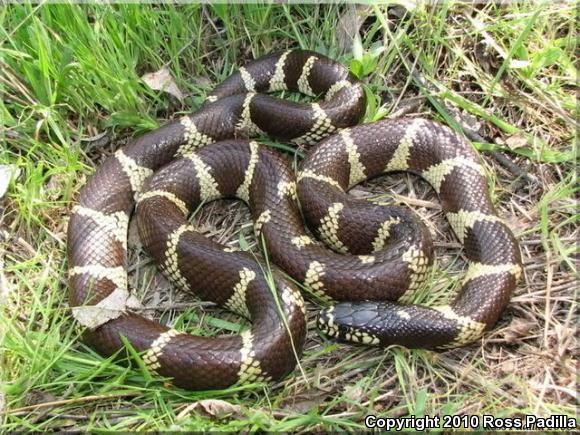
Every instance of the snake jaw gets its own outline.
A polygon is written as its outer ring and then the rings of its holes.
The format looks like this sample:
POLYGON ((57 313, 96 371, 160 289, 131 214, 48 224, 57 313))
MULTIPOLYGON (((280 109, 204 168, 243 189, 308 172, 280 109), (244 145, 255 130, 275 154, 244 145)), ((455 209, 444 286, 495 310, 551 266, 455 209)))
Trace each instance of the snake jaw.
POLYGON ((333 314, 334 306, 329 308, 321 310, 317 318, 317 325, 320 330, 327 335, 331 337, 339 337, 339 331, 338 327, 335 323, 333 314))
POLYGON ((320 329, 327 335, 338 340, 346 342, 370 345, 376 345, 380 344, 380 338, 371 332, 371 330, 364 325, 354 325, 353 318, 349 316, 342 316, 343 307, 350 307, 352 303, 342 303, 335 306, 322 310, 318 316, 317 323, 320 329), (344 321, 348 319, 351 321, 344 321))

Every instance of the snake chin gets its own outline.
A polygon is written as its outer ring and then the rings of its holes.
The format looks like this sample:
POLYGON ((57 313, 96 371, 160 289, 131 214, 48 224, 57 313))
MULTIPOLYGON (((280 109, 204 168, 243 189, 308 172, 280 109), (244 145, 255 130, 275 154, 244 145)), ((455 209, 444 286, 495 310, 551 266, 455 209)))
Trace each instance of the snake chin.
POLYGON ((372 332, 361 323, 356 324, 356 320, 361 321, 369 319, 356 319, 350 315, 353 312, 351 308, 352 303, 342 303, 321 311, 318 317, 317 322, 318 326, 322 332, 331 337, 339 340, 345 342, 370 345, 378 345, 381 341, 379 337, 372 332), (348 311, 349 315, 344 316, 348 311))
POLYGON ((339 330, 337 326, 334 322, 334 317, 333 319, 332 311, 334 307, 321 311, 318 316, 317 321, 317 325, 320 330, 325 334, 330 337, 337 337, 339 334, 339 330))

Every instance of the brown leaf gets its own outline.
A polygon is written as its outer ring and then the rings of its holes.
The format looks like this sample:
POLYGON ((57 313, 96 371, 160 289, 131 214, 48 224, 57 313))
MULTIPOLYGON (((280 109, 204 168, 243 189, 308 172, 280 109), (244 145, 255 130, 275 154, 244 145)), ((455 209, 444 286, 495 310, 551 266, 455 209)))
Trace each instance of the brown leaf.
POLYGON ((323 403, 327 396, 327 392, 323 391, 309 391, 308 393, 296 395, 281 402, 281 407, 286 411, 290 411, 294 413, 303 414, 307 413, 313 409, 317 409, 321 403, 323 403))
POLYGON ((534 327, 534 324, 530 322, 522 320, 514 320, 507 329, 504 334, 504 338, 506 342, 512 344, 518 342, 520 339, 528 337, 534 327))
POLYGON ((242 410, 241 406, 232 404, 226 401, 215 399, 205 399, 207 400, 202 400, 189 405, 182 411, 178 414, 177 419, 183 419, 193 412, 199 415, 203 415, 217 419, 221 419, 232 416, 238 416, 242 414, 242 410))
POLYGON ((370 9, 368 6, 350 4, 345 6, 345 12, 340 16, 337 27, 337 41, 341 52, 344 53, 351 49, 356 38, 359 37, 359 31, 370 9))
POLYGON ((191 81, 195 84, 199 86, 204 88, 208 88, 212 86, 212 82, 208 77, 204 76, 197 76, 197 75, 191 77, 191 81))
POLYGON ((25 405, 29 406, 52 402, 56 400, 56 397, 52 394, 48 392, 38 389, 31 389, 25 396, 25 405))
POLYGON ((133 309, 139 309, 143 307, 140 301, 125 288, 118 288, 96 305, 88 305, 72 307, 72 315, 80 324, 93 330, 105 323, 122 315, 128 310, 133 309))
POLYGON ((364 391, 362 387, 358 385, 347 385, 344 389, 344 396, 354 402, 357 402, 361 400, 364 394, 364 391))
POLYGON ((151 89, 155 90, 159 90, 163 91, 172 95, 181 101, 183 101, 184 95, 175 83, 170 71, 164 67, 159 70, 155 72, 151 73, 144 74, 141 78, 145 84, 147 84, 151 89))
POLYGON ((526 137, 520 134, 516 134, 509 137, 505 140, 505 144, 511 149, 515 149, 523 147, 528 145, 528 141, 526 137))

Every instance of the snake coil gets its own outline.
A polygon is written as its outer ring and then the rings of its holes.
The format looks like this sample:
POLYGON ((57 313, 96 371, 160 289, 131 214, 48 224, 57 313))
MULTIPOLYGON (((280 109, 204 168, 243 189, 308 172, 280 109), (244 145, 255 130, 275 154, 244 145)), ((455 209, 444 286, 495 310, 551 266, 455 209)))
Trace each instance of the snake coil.
POLYGON ((340 64, 315 52, 291 50, 258 58, 215 87, 200 110, 142 136, 107 159, 82 190, 68 224, 70 301, 75 317, 87 327, 84 339, 103 355, 111 355, 124 347, 122 336, 140 353, 150 371, 172 379, 173 384, 190 389, 224 388, 237 383, 280 379, 293 369, 301 353, 306 334, 305 305, 296 284, 284 277, 284 271, 316 297, 340 303, 320 312, 318 326, 329 335, 347 341, 378 345, 399 344, 411 347, 452 347, 472 342, 493 325, 508 302, 522 268, 519 249, 510 229, 497 217, 489 198, 483 170, 472 147, 448 128, 424 119, 387 120, 353 127, 364 113, 366 100, 362 85, 340 64), (367 179, 391 171, 411 171, 425 178, 439 194, 445 214, 465 250, 469 266, 458 295, 451 304, 432 308, 410 304, 424 280, 433 254, 430 234, 412 212, 349 197, 347 189, 367 179), (208 338, 186 334, 139 315, 127 286, 127 232, 129 219, 136 205, 139 233, 143 244, 174 284, 251 320, 253 326, 240 334, 208 338), (248 252, 236 251, 203 237, 186 218, 199 205, 222 197, 236 197, 246 202, 251 209, 256 235, 262 238, 275 265, 270 272, 248 252), (260 133, 305 146, 317 144, 303 162, 296 178, 283 154, 247 139, 260 133), (320 103, 298 104, 261 93, 288 90, 325 98, 320 103), (304 228, 303 216, 311 231, 304 228))

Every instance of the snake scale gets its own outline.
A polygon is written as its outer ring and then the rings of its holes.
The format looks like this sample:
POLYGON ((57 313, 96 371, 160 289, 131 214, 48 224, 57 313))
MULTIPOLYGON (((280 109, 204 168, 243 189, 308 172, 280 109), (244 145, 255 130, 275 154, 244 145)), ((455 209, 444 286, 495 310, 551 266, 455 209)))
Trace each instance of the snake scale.
POLYGON ((518 244, 508 227, 497 217, 488 194, 485 176, 471 145, 447 127, 425 119, 390 119, 356 126, 366 108, 364 87, 340 64, 313 51, 291 50, 264 56, 239 69, 210 93, 200 110, 143 135, 105 160, 82 190, 68 225, 68 252, 71 308, 81 323, 83 310, 94 308, 113 313, 85 329, 84 340, 104 356, 113 355, 130 342, 150 371, 171 379, 175 385, 191 389, 215 389, 241 383, 281 379, 296 367, 306 336, 305 306, 299 287, 317 298, 337 302, 320 313, 317 325, 328 335, 344 341, 378 345, 400 344, 410 347, 453 347, 473 342, 495 323, 508 302, 522 269, 518 244), (411 211, 357 199, 346 193, 353 185, 389 171, 411 171, 426 179, 439 195, 444 213, 465 249, 468 268, 457 296, 449 305, 430 307, 412 304, 415 292, 423 283, 433 256, 430 233, 411 211), (200 337, 169 328, 139 314, 132 306, 127 280, 127 235, 129 219, 135 208, 141 241, 173 283, 251 320, 251 328, 236 335, 200 337), (190 212, 206 202, 223 197, 237 197, 249 204, 257 237, 264 242, 273 265, 257 260, 251 253, 235 250, 205 238, 187 219, 190 212), (260 134, 311 147, 296 176, 284 154, 249 139, 260 134), (318 103, 303 104, 280 99, 266 93, 287 90, 324 98, 318 103))

